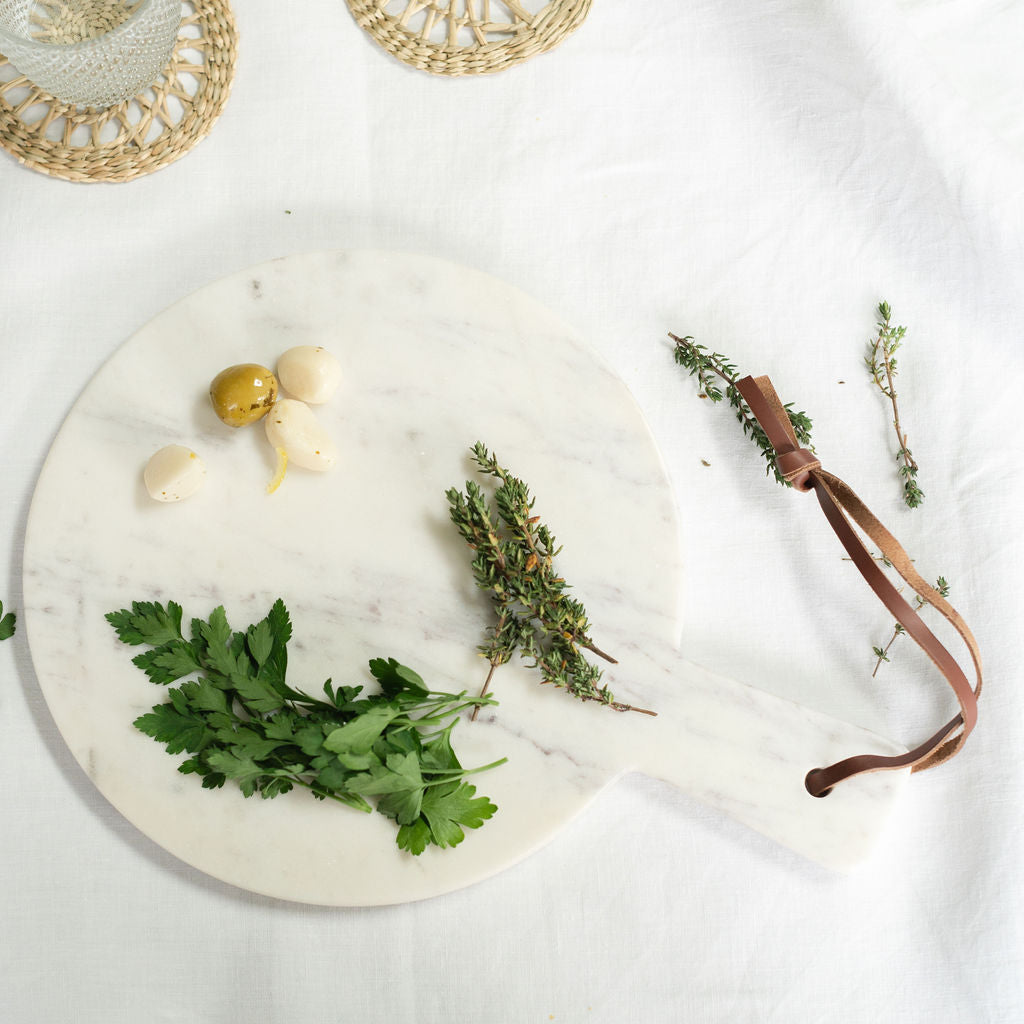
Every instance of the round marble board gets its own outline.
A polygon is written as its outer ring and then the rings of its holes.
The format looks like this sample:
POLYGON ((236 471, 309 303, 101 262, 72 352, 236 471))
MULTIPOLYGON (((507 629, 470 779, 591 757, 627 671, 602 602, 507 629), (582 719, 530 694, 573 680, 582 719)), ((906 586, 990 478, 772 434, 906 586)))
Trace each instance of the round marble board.
POLYGON ((625 387, 564 324, 523 294, 485 275, 422 256, 342 251, 281 259, 212 284, 164 312, 121 347, 82 393, 52 447, 33 498, 25 550, 25 617, 37 674, 56 723, 77 760, 106 798, 143 832, 185 861, 226 882, 278 897, 325 904, 379 904, 422 898, 465 885, 506 867, 542 844, 626 764, 609 763, 601 735, 638 717, 578 703, 514 662, 497 673, 493 689, 501 708, 457 727, 452 741, 467 766, 507 755, 509 763, 472 780, 500 807, 497 815, 452 850, 429 849, 417 858, 397 850, 392 821, 319 802, 299 791, 272 800, 244 799, 233 785, 209 792, 131 722, 166 696, 135 667, 103 616, 136 600, 177 600, 189 619, 223 604, 235 629, 257 620, 282 596, 293 618, 288 678, 300 688, 317 693, 323 681, 369 684, 368 658, 389 655, 418 670, 434 688, 477 691, 488 667, 475 650, 490 620, 487 599, 472 583, 469 550, 448 521, 444 491, 474 475, 468 449, 480 439, 533 488, 539 511, 565 547, 558 564, 590 611, 602 640, 638 624, 667 644, 674 634, 679 572, 673 505, 657 452, 625 387), (276 464, 261 425, 236 431, 220 423, 208 402, 208 383, 222 367, 251 360, 273 367, 282 352, 301 343, 323 345, 339 358, 346 374, 338 394, 315 412, 342 452, 338 465, 323 475, 292 467, 276 493, 265 493, 276 464), (178 505, 152 502, 142 484, 142 468, 153 451, 170 442, 189 445, 205 459, 208 475, 202 491, 178 505))
POLYGON ((49 453, 31 506, 24 559, 25 620, 36 671, 54 719, 75 757, 104 796, 144 833, 184 861, 228 883, 279 898, 330 905, 392 904, 442 894, 494 874, 538 848, 616 776, 633 767, 669 781, 820 862, 843 867, 868 851, 899 785, 892 772, 852 781, 826 800, 809 798, 801 783, 806 770, 854 751, 902 749, 855 728, 684 663, 675 650, 680 569, 674 505, 659 456, 629 391, 570 329, 526 295, 488 276, 431 258, 375 252, 334 252, 285 258, 221 280, 176 304, 131 338, 99 372, 77 401, 49 453), (187 620, 223 605, 234 629, 258 620, 282 597, 293 619, 288 681, 305 692, 318 693, 323 681, 369 684, 368 659, 391 656, 417 670, 434 689, 476 691, 488 668, 476 651, 491 620, 488 599, 471 580, 470 552, 449 521, 445 490, 475 475, 468 449, 479 439, 532 488, 538 512, 564 547, 557 564, 589 611, 597 643, 620 660, 606 675, 618 699, 659 711, 658 718, 579 703, 518 661, 499 668, 492 690, 501 705, 457 726, 452 741, 464 765, 509 762, 471 780, 499 806, 495 816, 453 849, 428 848, 419 858, 397 849, 392 821, 316 800, 301 790, 270 800, 244 799, 232 783, 211 792, 131 723, 166 695, 129 661, 137 649, 122 646, 103 616, 136 600, 178 601, 187 620), (261 425, 235 430, 217 420, 206 393, 213 375, 234 362, 274 364, 285 349, 302 344, 324 345, 345 368, 341 390, 315 413, 340 447, 340 462, 326 474, 291 468, 276 493, 266 493, 276 462, 261 425), (202 491, 178 505, 153 502, 145 492, 141 471, 152 452, 169 443, 187 444, 204 458, 209 473, 202 491))

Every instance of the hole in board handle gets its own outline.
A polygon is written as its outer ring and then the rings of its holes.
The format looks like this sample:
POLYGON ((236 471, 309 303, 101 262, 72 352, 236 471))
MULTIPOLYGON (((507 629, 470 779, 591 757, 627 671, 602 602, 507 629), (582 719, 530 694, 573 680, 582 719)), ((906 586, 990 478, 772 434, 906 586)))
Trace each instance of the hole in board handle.
POLYGON ((829 795, 832 791, 833 787, 829 787, 819 791, 815 782, 815 777, 823 773, 824 769, 818 768, 809 771, 805 777, 805 788, 810 795, 816 798, 823 798, 829 795))

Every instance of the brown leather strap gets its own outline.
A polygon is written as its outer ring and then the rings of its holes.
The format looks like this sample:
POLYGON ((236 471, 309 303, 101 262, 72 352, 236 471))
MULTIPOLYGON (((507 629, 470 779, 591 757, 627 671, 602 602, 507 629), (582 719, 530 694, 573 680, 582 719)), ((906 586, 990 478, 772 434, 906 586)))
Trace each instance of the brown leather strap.
POLYGON ((804 783, 813 796, 825 796, 837 783, 861 773, 909 767, 914 771, 924 770, 948 759, 960 750, 977 721, 977 699, 982 687, 981 661, 977 643, 964 621, 948 602, 917 573, 903 548, 843 481, 822 469, 819 459, 811 452, 800 446, 788 415, 768 377, 747 377, 737 382, 737 388, 774 447, 778 472, 798 490, 815 492, 825 516, 862 575, 882 602, 947 679, 956 696, 961 710, 935 734, 909 752, 901 756, 858 755, 809 772, 804 783), (878 566, 851 525, 851 520, 868 536, 908 585, 947 619, 963 639, 969 651, 977 680, 973 689, 962 669, 878 566))

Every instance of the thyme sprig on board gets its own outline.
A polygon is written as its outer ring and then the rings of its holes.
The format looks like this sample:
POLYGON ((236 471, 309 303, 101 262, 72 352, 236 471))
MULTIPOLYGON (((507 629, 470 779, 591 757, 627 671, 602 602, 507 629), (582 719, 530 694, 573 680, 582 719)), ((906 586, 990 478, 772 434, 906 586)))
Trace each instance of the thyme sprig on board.
MULTIPOLYGON (((716 403, 726 399, 735 412, 744 434, 752 439, 766 461, 766 473, 772 473, 780 484, 792 486, 778 471, 774 449, 767 435, 752 413, 736 386, 742 376, 728 357, 720 353, 712 352, 689 336, 683 337, 670 333, 669 337, 674 342, 674 361, 698 379, 699 397, 708 399, 716 403)), ((805 412, 793 410, 791 402, 784 406, 800 445, 813 451, 811 439, 812 422, 805 412)))
POLYGON ((907 435, 901 424, 895 381, 898 371, 896 352, 902 347, 907 327, 892 325, 890 305, 883 300, 878 307, 877 335, 869 344, 869 349, 864 361, 874 383, 884 397, 889 399, 892 409, 892 423, 897 437, 898 449, 896 456, 903 485, 903 500, 908 507, 915 508, 921 505, 925 496, 917 482, 919 468, 907 443, 907 435))
POLYGON ((491 665, 480 696, 488 693, 495 670, 518 653, 540 671, 543 682, 565 690, 582 701, 595 701, 618 711, 654 712, 617 701, 606 685, 601 685, 602 671, 585 657, 584 650, 612 664, 616 661, 593 642, 588 614, 583 604, 568 594, 569 584, 558 574, 553 561, 561 550, 549 528, 533 513, 534 501, 526 484, 503 467, 483 443, 477 442, 471 452, 480 474, 499 481, 493 493, 493 507, 484 488, 472 480, 466 482, 464 492, 454 487, 446 491, 451 520, 475 554, 471 565, 476 585, 489 594, 494 612, 494 622, 478 649, 491 665))

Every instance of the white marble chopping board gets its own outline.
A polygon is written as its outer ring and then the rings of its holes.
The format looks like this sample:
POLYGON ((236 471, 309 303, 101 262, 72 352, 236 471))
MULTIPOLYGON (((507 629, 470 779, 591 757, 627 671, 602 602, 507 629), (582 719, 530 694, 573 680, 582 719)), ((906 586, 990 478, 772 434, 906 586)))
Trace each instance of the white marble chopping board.
POLYGON ((806 770, 853 753, 903 751, 897 744, 689 665, 675 651, 682 572, 674 507, 659 456, 630 393, 574 332, 526 295, 486 275, 427 257, 378 252, 337 252, 288 257, 217 282, 168 309, 121 347, 83 392, 52 447, 32 502, 24 560, 25 621, 37 674, 56 723, 75 757, 104 796, 145 834, 194 867, 237 886, 286 899, 333 905, 384 904, 434 896, 488 877, 536 849, 615 777, 632 768, 666 779, 818 861, 842 867, 866 857, 905 775, 889 772, 851 781, 820 801, 802 790, 806 770), (621 662, 605 676, 620 699, 660 711, 656 719, 578 703, 516 663, 499 670, 493 687, 501 706, 455 729, 453 744, 467 766, 507 756, 508 763, 473 780, 500 810, 453 851, 431 848, 418 858, 397 850, 393 822, 291 793, 273 800, 244 799, 234 786, 208 792, 156 743, 133 728, 132 720, 166 695, 129 662, 136 650, 120 645, 103 615, 137 600, 177 600, 189 618, 223 604, 235 629, 260 619, 279 596, 292 612, 289 681, 312 693, 330 676, 337 683, 368 682, 367 659, 389 655, 416 669, 437 689, 478 689, 487 667, 474 650, 490 620, 487 602, 471 581, 468 550, 448 521, 444 490, 473 474, 467 450, 480 439, 532 487, 538 511, 564 546, 558 565, 589 610, 597 642, 621 662), (230 364, 253 361, 272 366, 287 348, 322 344, 339 358, 345 373, 338 395, 315 412, 339 445, 340 463, 326 475, 291 468, 277 493, 265 493, 275 466, 261 426, 234 431, 217 421, 206 394, 211 377, 230 364), (190 446, 204 458, 209 473, 201 493, 177 505, 154 503, 143 490, 142 469, 153 451, 171 442, 190 446))

